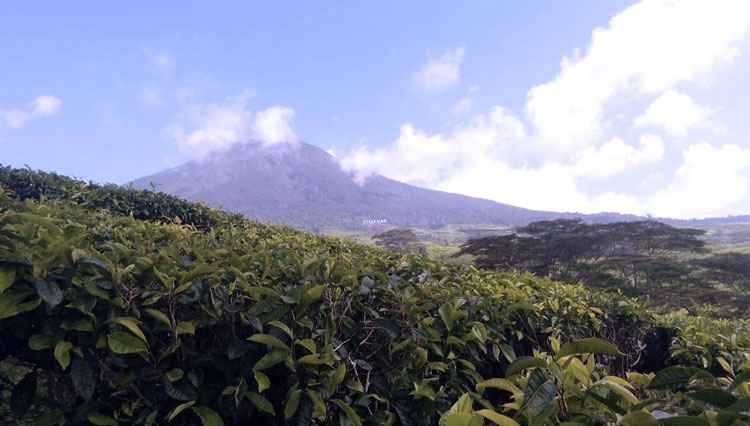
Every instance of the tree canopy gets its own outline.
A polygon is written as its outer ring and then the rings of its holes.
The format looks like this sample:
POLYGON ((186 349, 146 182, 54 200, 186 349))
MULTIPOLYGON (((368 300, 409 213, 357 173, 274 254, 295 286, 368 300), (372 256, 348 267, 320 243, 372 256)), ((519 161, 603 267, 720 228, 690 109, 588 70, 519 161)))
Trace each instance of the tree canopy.
POLYGON ((494 269, 517 269, 570 282, 585 281, 628 288, 635 292, 652 289, 659 286, 683 282, 691 276, 691 271, 679 258, 686 254, 699 254, 705 252, 705 242, 699 238, 705 231, 695 229, 678 228, 652 220, 598 224, 587 224, 579 219, 559 219, 557 220, 533 222, 525 226, 517 228, 513 234, 502 236, 492 236, 471 240, 462 246, 457 255, 468 254, 476 256, 477 266, 494 269))

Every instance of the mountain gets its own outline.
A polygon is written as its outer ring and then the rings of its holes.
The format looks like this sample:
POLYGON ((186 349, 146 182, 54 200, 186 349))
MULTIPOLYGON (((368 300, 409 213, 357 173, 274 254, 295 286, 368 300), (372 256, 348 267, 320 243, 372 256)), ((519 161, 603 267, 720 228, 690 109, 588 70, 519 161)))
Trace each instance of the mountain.
MULTIPOLYGON (((371 177, 364 185, 358 185, 349 174, 342 171, 334 157, 322 150, 309 144, 301 143, 292 147, 265 149, 258 144, 239 144, 227 151, 212 154, 203 160, 191 162, 133 181, 132 185, 137 188, 152 188, 152 182, 157 190, 195 201, 205 201, 208 205, 239 213, 262 222, 276 222, 300 229, 319 231, 332 228, 350 230, 362 229, 367 221, 385 221, 390 225, 435 229, 451 224, 523 225, 531 221, 580 215, 535 211, 472 197, 420 188, 380 176, 371 177)), ((591 216, 593 221, 622 220, 628 217, 616 214, 591 216)))

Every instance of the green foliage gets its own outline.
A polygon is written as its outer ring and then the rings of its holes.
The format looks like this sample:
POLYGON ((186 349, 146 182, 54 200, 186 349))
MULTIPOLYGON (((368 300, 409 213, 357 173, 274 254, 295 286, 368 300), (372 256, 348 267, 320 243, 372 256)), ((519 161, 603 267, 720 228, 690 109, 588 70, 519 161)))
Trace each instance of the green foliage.
POLYGON ((533 223, 515 229, 515 234, 484 237, 468 241, 455 256, 473 255, 479 267, 498 269, 516 269, 572 283, 583 282, 596 287, 618 289, 632 296, 644 296, 654 301, 654 305, 663 311, 688 307, 697 303, 727 306, 732 309, 717 309, 716 314, 724 317, 741 315, 750 301, 750 255, 738 253, 722 253, 706 258, 705 242, 700 238, 705 231, 687 228, 678 228, 652 220, 598 224, 587 224, 579 219, 561 219, 533 223))
MULTIPOLYGON (((205 213, 211 226, 154 216, 138 219, 141 212, 92 207, 88 200, 138 199, 140 192, 117 188, 80 186, 71 191, 65 178, 10 170, 9 176, 30 175, 34 190, 19 185, 0 195, 0 415, 22 424, 42 424, 195 425, 339 424, 344 425, 434 425, 466 394, 483 407, 475 413, 466 398, 445 421, 452 425, 491 422, 507 425, 553 418, 560 391, 573 395, 581 411, 601 410, 591 418, 613 420, 606 408, 611 394, 628 397, 620 378, 638 358, 644 335, 656 319, 650 312, 628 298, 522 274, 478 270, 422 257, 378 250, 339 239, 309 235, 278 226, 266 226, 191 204, 164 198, 164 211, 179 210, 185 219, 205 213), (581 399, 582 386, 595 388, 594 397, 581 399), (511 417, 495 412, 495 407, 511 410, 511 417)), ((726 392, 744 392, 748 385, 744 381, 726 392)), ((735 358, 725 357, 732 367, 741 365, 735 358)), ((697 394, 696 398, 712 398, 717 395, 697 394)))
POLYGON ((12 192, 14 198, 21 200, 63 200, 97 212, 105 211, 117 216, 132 216, 136 219, 189 225, 201 230, 206 230, 217 224, 217 220, 239 220, 239 216, 225 213, 220 214, 202 205, 188 202, 173 196, 151 191, 127 189, 110 184, 104 186, 92 183, 86 183, 52 173, 12 168, 0 165, 0 186, 12 192))
POLYGON ((707 371, 694 367, 672 366, 653 374, 629 373, 627 379, 607 374, 607 368, 595 359, 595 355, 611 355, 613 351, 602 342, 596 342, 586 339, 568 343, 580 350, 557 350, 559 343, 551 337, 552 354, 537 351, 533 358, 536 362, 524 361, 524 368, 517 368, 504 379, 491 379, 477 384, 475 393, 465 393, 453 407, 442 416, 440 424, 474 425, 482 426, 484 417, 499 425, 528 425, 567 424, 584 425, 615 424, 644 426, 649 425, 747 425, 750 421, 750 363, 741 364, 737 370, 724 363, 722 375, 717 377, 707 371), (497 407, 485 407, 484 393, 495 388, 507 396, 506 402, 497 407), (471 395, 486 408, 478 411, 473 411, 471 395))
POLYGON ((405 251, 410 244, 417 243, 419 240, 416 235, 411 229, 405 228, 394 228, 383 233, 375 235, 372 238, 378 246, 391 250, 398 251, 405 251))

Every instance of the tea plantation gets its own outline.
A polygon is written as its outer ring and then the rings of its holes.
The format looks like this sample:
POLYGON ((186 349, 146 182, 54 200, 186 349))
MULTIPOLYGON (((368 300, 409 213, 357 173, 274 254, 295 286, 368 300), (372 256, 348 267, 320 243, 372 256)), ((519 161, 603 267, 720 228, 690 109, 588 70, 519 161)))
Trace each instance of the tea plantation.
POLYGON ((423 257, 378 250, 341 239, 311 235, 278 226, 268 226, 162 194, 85 183, 56 175, 0 167, 0 424, 19 425, 439 425, 443 426, 587 424, 664 425, 750 425, 750 333, 748 323, 674 314, 660 316, 627 297, 524 275, 479 270, 423 257))

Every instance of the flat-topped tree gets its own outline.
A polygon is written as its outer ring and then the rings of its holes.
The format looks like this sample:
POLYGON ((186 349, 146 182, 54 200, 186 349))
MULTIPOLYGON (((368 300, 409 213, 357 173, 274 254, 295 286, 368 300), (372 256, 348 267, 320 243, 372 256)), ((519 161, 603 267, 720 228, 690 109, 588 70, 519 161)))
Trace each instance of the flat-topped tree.
POLYGON ((750 303, 750 254, 731 252, 716 254, 697 263, 704 268, 703 275, 708 279, 717 281, 725 285, 745 299, 745 303, 750 303))
POLYGON ((698 238, 705 232, 697 229, 677 228, 654 220, 600 224, 587 224, 579 219, 559 219, 557 220, 533 222, 525 226, 517 228, 514 234, 503 236, 492 236, 471 240, 462 246, 457 255, 470 254, 477 257, 476 264, 481 267, 496 269, 517 269, 571 282, 585 281, 604 282, 620 281, 622 286, 637 290, 643 285, 650 287, 668 283, 672 284, 690 275, 683 265, 678 265, 677 259, 684 254, 704 253, 705 242, 698 238))

